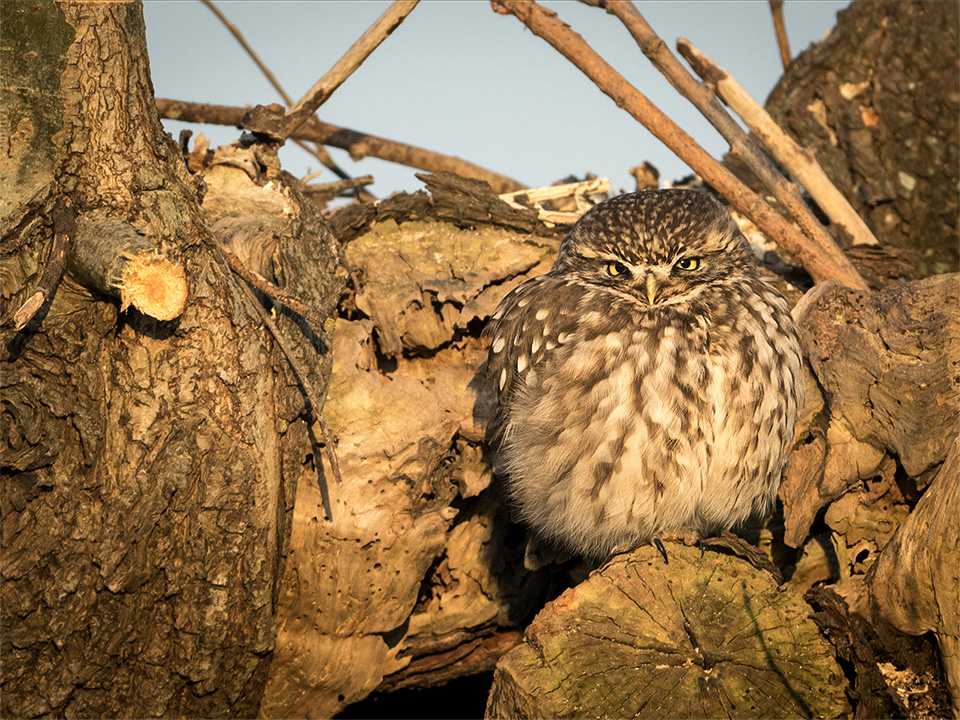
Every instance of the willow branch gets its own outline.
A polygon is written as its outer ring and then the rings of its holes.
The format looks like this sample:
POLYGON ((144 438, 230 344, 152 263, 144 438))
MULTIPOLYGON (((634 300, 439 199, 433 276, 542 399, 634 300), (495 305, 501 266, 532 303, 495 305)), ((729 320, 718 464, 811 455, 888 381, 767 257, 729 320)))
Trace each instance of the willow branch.
POLYGON ((677 41, 678 50, 688 61, 694 69, 731 109, 741 117, 751 131, 771 153, 806 189, 831 220, 844 228, 855 244, 878 244, 876 237, 845 197, 830 180, 812 155, 787 135, 770 115, 760 106, 738 82, 688 41, 682 38, 677 41))
POLYGON ((514 15, 532 31, 549 43, 584 73, 606 94, 642 124, 715 189, 729 199, 734 206, 801 263, 817 282, 833 278, 852 288, 867 289, 867 285, 846 258, 838 251, 838 256, 825 253, 773 210, 756 194, 716 161, 684 131, 607 63, 575 32, 557 18, 556 14, 531 1, 507 0, 494 0, 494 9, 514 15))
POLYGON ((283 133, 285 138, 291 136, 332 94, 403 21, 420 0, 395 0, 383 14, 347 51, 287 113, 284 119, 283 133))
MULTIPOLYGON (((801 196, 798 187, 784 178, 774 165, 717 100, 712 89, 702 84, 685 69, 632 3, 612 0, 606 3, 606 9, 623 23, 644 53, 678 92, 694 104, 697 108, 720 133, 729 144, 733 155, 743 161, 756 175, 816 247, 817 251, 842 265, 852 266, 801 196)), ((850 211, 859 221, 861 226, 866 227, 850 207, 850 211)))
POLYGON ((782 63, 785 70, 787 69, 792 59, 784 18, 783 9, 783 0, 769 0, 770 7, 777 41, 782 63))
MULTIPOLYGON (((445 155, 414 146, 325 123, 311 116, 291 137, 316 142, 348 151, 355 161, 366 157, 374 157, 433 173, 446 170, 461 176, 486 181, 497 194, 521 189, 525 186, 517 181, 456 157, 445 155)), ((160 117, 190 122, 241 127, 246 108, 189 102, 158 98, 156 102, 160 117)))

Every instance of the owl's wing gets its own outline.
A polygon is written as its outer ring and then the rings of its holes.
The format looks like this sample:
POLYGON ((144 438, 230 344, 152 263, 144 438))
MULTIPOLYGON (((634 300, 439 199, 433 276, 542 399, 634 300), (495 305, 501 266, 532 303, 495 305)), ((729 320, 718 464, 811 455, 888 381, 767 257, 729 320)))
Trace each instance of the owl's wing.
POLYGON ((487 369, 487 375, 497 392, 498 408, 492 429, 496 435, 510 409, 511 402, 530 376, 545 360, 550 351, 557 347, 557 316, 573 314, 573 308, 559 308, 557 304, 563 305, 561 298, 569 299, 569 295, 558 291, 563 281, 550 275, 543 275, 529 280, 516 288, 504 298, 483 331, 490 341, 487 369))

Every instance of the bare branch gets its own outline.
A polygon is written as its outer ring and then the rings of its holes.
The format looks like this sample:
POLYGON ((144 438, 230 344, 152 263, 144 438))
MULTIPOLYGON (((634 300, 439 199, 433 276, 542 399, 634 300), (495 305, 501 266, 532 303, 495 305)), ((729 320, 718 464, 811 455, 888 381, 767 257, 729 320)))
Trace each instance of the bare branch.
POLYGON ((258 290, 298 314, 311 324, 316 331, 323 329, 325 325, 326 317, 288 291, 272 283, 258 273, 246 267, 236 255, 224 248, 219 248, 232 271, 249 283, 258 290))
POLYGON ((806 189, 831 220, 844 228, 856 245, 877 245, 878 241, 861 217, 830 180, 810 152, 799 146, 748 93, 740 84, 702 52, 682 37, 677 43, 678 50, 707 84, 714 88, 722 100, 743 119, 749 128, 768 150, 806 189))
POLYGON ((267 312, 256 298, 249 286, 243 283, 243 288, 250 298, 264 323, 277 342, 294 372, 308 401, 321 432, 324 443, 324 447, 335 481, 338 485, 342 484, 342 477, 332 435, 326 423, 320 402, 320 398, 309 379, 306 369, 297 359, 292 349, 267 312))
POLYGON ((374 183, 374 178, 370 175, 327 183, 313 184, 304 184, 301 189, 304 193, 311 194, 318 194, 331 197, 335 197, 346 191, 359 189, 374 183))
POLYGON ((549 226, 558 224, 573 225, 593 205, 585 199, 585 195, 609 193, 610 187, 610 178, 595 178, 595 179, 572 183, 525 189, 509 193, 500 194, 499 198, 515 209, 532 208, 538 210, 538 218, 549 226), (542 207, 543 202, 554 201, 571 198, 577 210, 571 211, 549 210, 542 207))
POLYGON ((285 138, 291 136, 332 94, 401 23, 417 4, 419 0, 395 0, 385 12, 348 50, 287 113, 284 119, 283 133, 285 138))
POLYGON ((556 14, 531 1, 494 0, 495 11, 513 14, 537 35, 543 38, 588 76, 600 89, 641 123, 672 150, 711 186, 728 198, 733 205, 800 262, 817 282, 833 278, 851 287, 866 290, 868 286, 846 258, 834 245, 835 254, 818 247, 782 218, 757 195, 715 160, 685 132, 610 66, 576 33, 557 18, 556 14))
MULTIPOLYGON (((522 183, 458 158, 357 131, 328 124, 311 117, 295 132, 292 137, 312 141, 347 150, 355 161, 370 156, 426 171, 436 173, 446 170, 461 176, 485 181, 498 193, 515 191, 525 187, 522 183)), ((191 122, 241 127, 246 108, 178 101, 158 98, 156 102, 161 117, 191 122)))
POLYGON ((231 33, 237 41, 255 63, 262 73, 282 98, 288 107, 293 103, 292 98, 288 95, 275 77, 269 69, 262 61, 257 54, 247 42, 245 38, 239 30, 220 10, 212 0, 201 0, 201 2, 211 10, 220 21, 231 33))
POLYGON ((783 12, 783 0, 769 0, 770 7, 775 30, 776 37, 783 66, 785 70, 789 65, 792 59, 791 52, 789 46, 789 41, 786 30, 783 12))
MULTIPOLYGON (((293 101, 273 74, 249 44, 238 28, 224 15, 212 0, 201 0, 215 15, 234 37, 260 70, 284 101, 288 108, 293 101)), ((323 147, 319 145, 312 147, 302 142, 296 142, 302 149, 315 157, 322 164, 340 177, 345 179, 349 177, 333 160, 323 147)))

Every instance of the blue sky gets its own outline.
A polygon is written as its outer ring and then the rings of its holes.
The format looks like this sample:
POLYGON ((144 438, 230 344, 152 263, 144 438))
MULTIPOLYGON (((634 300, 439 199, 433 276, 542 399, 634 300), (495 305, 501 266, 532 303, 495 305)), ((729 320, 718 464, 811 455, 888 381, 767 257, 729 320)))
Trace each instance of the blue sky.
MULTIPOLYGON (((647 160, 661 170, 661 180, 677 180, 691 170, 588 80, 575 67, 513 17, 495 14, 486 0, 423 0, 406 20, 318 111, 326 122, 455 155, 533 186, 547 185, 571 174, 610 176, 614 189, 634 190, 629 168, 647 160)), ((231 35, 207 7, 194 0, 145 0, 144 7, 153 80, 157 97, 240 106, 283 102, 231 35)), ((298 100, 389 5, 388 1, 230 1, 218 3, 293 98, 298 100)), ((670 47, 682 35, 724 67, 762 103, 783 73, 767 0, 662 0, 636 3, 648 22, 670 47)), ((600 10, 572 1, 541 3, 553 9, 605 59, 718 158, 727 145, 690 104, 677 94, 650 64, 619 21, 600 10)), ((786 0, 784 8, 792 52, 796 55, 831 29, 846 0, 786 0)), ((353 176, 373 174, 377 182, 370 189, 379 196, 422 188, 412 169, 370 158, 354 163, 344 151, 330 149, 335 161, 353 176)), ((298 176, 320 169, 319 162, 294 145, 280 151, 284 168, 298 176)), ((215 146, 237 138, 237 129, 164 121, 175 138, 184 126, 206 134, 215 146)), ((314 182, 336 180, 328 170, 314 182)))

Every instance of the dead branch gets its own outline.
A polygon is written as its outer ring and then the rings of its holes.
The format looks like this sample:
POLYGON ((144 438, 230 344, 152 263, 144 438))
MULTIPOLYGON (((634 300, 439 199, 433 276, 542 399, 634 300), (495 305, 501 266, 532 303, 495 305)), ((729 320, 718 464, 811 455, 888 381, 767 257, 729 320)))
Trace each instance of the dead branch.
POLYGON ((773 119, 749 94, 738 82, 686 39, 680 38, 677 42, 678 50, 710 87, 714 88, 721 99, 738 114, 774 157, 795 177, 800 181, 825 213, 850 235, 855 245, 877 245, 878 241, 860 216, 822 170, 812 154, 801 147, 787 135, 773 119))
POLYGON ((76 229, 76 212, 62 197, 56 204, 52 212, 54 231, 54 237, 42 276, 35 290, 14 314, 14 325, 18 332, 25 327, 52 295, 63 275, 71 241, 76 229))
POLYGON ((383 14, 347 51, 287 113, 284 119, 283 138, 288 137, 303 124, 366 59, 403 21, 420 0, 395 0, 383 14))
POLYGON ((868 286, 842 253, 835 254, 818 247, 779 215, 756 194, 718 163, 693 139, 598 55, 584 40, 553 13, 534 2, 519 2, 515 0, 494 0, 495 11, 513 14, 537 35, 543 38, 588 76, 600 89, 634 117, 700 175, 712 187, 722 194, 741 212, 748 217, 764 232, 800 262, 817 282, 833 278, 853 288, 867 290, 868 286))
MULTIPOLYGON (((291 137, 313 141, 348 151, 355 161, 370 156, 433 173, 448 171, 462 176, 487 182, 495 192, 502 193, 521 189, 525 186, 517 181, 456 157, 441 154, 422 148, 322 122, 311 116, 291 137)), ((156 102, 160 117, 190 122, 241 127, 247 108, 189 102, 158 98, 156 102)))
POLYGON ((584 195, 609 193, 610 187, 610 178, 597 178, 587 181, 527 189, 502 194, 498 197, 512 207, 519 209, 532 208, 538 210, 538 219, 548 224, 557 224, 572 225, 593 205, 584 199, 584 195), (542 207, 542 202, 572 198, 575 204, 576 211, 549 210, 542 207))
MULTIPOLYGON (((330 464, 332 473, 337 484, 342 484, 342 477, 332 435, 326 423, 323 413, 319 395, 310 381, 307 371, 296 357, 291 348, 268 313, 253 293, 252 289, 247 284, 240 284, 253 303, 265 325, 278 344, 295 374, 306 397, 320 430, 324 443, 324 450, 330 464)), ((228 253, 223 250, 223 257, 227 258, 228 253)))
POLYGON ((605 4, 607 11, 617 17, 633 36, 641 50, 664 75, 675 89, 692 102, 730 144, 731 152, 748 166, 775 197, 814 245, 819 253, 833 259, 841 268, 856 273, 855 269, 803 200, 796 185, 787 181, 770 161, 716 99, 714 92, 696 80, 680 63, 631 2, 612 1, 605 4))
POLYGON ((272 283, 258 273, 247 268, 237 256, 225 248, 221 248, 224 257, 233 272, 248 282, 258 290, 274 300, 292 310, 308 321, 313 328, 318 331, 323 328, 328 318, 321 314, 298 298, 292 293, 272 283))
POLYGON ((305 184, 302 188, 303 192, 309 194, 320 194, 325 196, 334 197, 345 191, 355 190, 374 183, 374 178, 370 175, 360 177, 345 179, 333 182, 318 184, 305 184))
POLYGON ((792 59, 792 55, 789 46, 789 41, 786 30, 783 12, 783 0, 769 0, 776 37, 784 70, 788 67, 792 59))
MULTIPOLYGON (((294 102, 273 74, 249 44, 241 32, 222 12, 212 0, 201 0, 230 32, 284 101, 289 108, 294 102)), ((301 141, 296 142, 303 150, 316 157, 322 164, 340 177, 345 179, 349 177, 333 160, 322 145, 309 146, 301 141)))
POLYGON ((634 178, 636 183, 636 188, 638 191, 652 189, 657 189, 659 186, 659 170, 654 166, 648 162, 644 161, 639 165, 629 169, 634 178))

